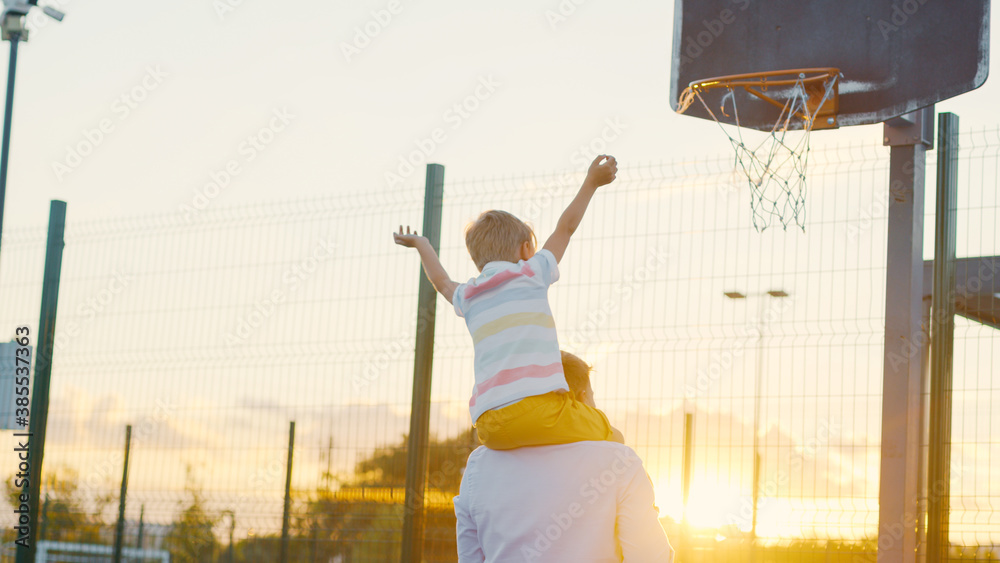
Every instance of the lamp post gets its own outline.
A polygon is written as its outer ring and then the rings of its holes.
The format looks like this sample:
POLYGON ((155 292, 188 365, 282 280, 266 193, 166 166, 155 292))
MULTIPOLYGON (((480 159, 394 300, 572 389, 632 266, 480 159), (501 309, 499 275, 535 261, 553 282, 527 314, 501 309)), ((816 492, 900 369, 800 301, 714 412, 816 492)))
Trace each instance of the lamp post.
MULTIPOLYGON (((755 389, 753 425, 753 451, 754 455, 752 497, 751 551, 756 540, 757 534, 758 509, 760 486, 760 465, 761 459, 759 447, 761 390, 763 383, 763 352, 764 326, 764 307, 767 297, 779 299, 789 297, 788 293, 783 290, 775 289, 761 293, 748 295, 753 297, 761 297, 757 321, 758 341, 755 374, 755 389)), ((735 300, 743 300, 748 298, 747 294, 733 291, 724 293, 727 298, 735 300)))
MULTIPOLYGON (((6 186, 9 160, 10 137, 18 42, 28 41, 28 31, 25 27, 25 18, 31 9, 37 5, 38 0, 3 0, 4 9, 0 18, 0 31, 2 31, 2 40, 10 42, 10 49, 2 143, 0 147, 0 236, 2 232, 6 186)), ((65 15, 55 8, 44 6, 42 11, 50 17, 61 22, 65 15)))
POLYGON ((235 513, 233 510, 227 509, 222 511, 222 514, 229 517, 230 521, 228 553, 228 563, 234 563, 234 546, 233 542, 235 525, 235 513))

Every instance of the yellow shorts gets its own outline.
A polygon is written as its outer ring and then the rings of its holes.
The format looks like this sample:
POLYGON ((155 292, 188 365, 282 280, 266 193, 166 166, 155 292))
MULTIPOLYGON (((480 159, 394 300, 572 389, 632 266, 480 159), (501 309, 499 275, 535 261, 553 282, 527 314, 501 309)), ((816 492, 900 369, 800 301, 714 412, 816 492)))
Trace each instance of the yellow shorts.
POLYGON ((484 412, 476 422, 477 433, 481 442, 491 449, 504 450, 527 446, 551 445, 583 441, 599 441, 612 440, 613 431, 609 421, 602 411, 591 407, 577 400, 569 392, 558 391, 527 397, 513 404, 484 412))

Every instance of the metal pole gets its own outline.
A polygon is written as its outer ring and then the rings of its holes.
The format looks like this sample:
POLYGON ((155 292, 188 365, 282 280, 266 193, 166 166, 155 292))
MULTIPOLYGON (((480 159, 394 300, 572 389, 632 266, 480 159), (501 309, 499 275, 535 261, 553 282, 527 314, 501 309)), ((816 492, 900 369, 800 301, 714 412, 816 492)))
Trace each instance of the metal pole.
POLYGON ((234 538, 235 520, 235 511, 231 510, 227 510, 226 513, 230 518, 229 542, 228 549, 228 563, 234 563, 234 546, 233 542, 234 538))
POLYGON ((923 369, 923 350, 927 336, 922 326, 924 188, 926 151, 932 144, 934 106, 886 122, 884 128, 885 144, 891 147, 887 251, 886 298, 879 505, 878 563, 910 563, 915 561, 917 520, 920 389, 923 369))
POLYGON ((126 430, 125 451, 119 503, 119 510, 116 531, 115 545, 113 557, 113 563, 121 563, 124 540, 125 515, 129 467, 131 433, 132 429, 132 425, 127 425, 126 430))
MULTIPOLYGON (((919 450, 917 488, 921 493, 918 498, 916 539, 918 547, 916 557, 917 562, 923 563, 927 562, 927 518, 928 500, 926 496, 927 487, 928 449, 923 446, 929 443, 929 414, 930 378, 930 359, 931 346, 923 346, 921 353, 923 369, 920 386, 921 391, 918 420, 920 421, 919 432, 919 450)), ((927 294, 928 286, 925 282, 925 295, 922 301, 922 310, 921 325, 927 327, 931 327, 931 295, 927 294)))
POLYGON ((686 518, 686 509, 689 498, 692 464, 693 413, 685 413, 684 434, 683 469, 682 480, 683 500, 685 508, 685 520, 686 518))
POLYGON ((312 527, 311 556, 310 560, 312 563, 316 563, 318 554, 318 532, 317 523, 313 521, 312 527))
MULTIPOLYGON (((421 271, 419 286, 416 341, 405 491, 403 536, 401 563, 419 562, 422 558, 424 505, 424 492, 429 455, 427 450, 428 445, 430 400, 436 305, 436 290, 421 271)), ((437 164, 428 164, 426 170, 424 213, 422 234, 428 239, 435 252, 439 252, 443 194, 444 166, 437 164)))
POLYGON ((687 510, 689 499, 691 477, 692 475, 693 429, 693 413, 685 413, 683 462, 682 479, 683 503, 684 508, 683 519, 682 553, 686 560, 689 556, 690 530, 688 519, 687 510))
POLYGON ((761 458, 758 450, 754 447, 753 460, 753 479, 752 502, 752 516, 751 539, 751 560, 754 560, 753 553, 754 546, 756 542, 757 536, 756 532, 758 511, 759 495, 759 490, 760 466, 761 458))
POLYGON ((144 504, 141 505, 140 519, 138 529, 136 547, 141 550, 143 547, 144 520, 144 504))
POLYGON ((66 205, 64 201, 52 200, 50 206, 50 214, 39 324, 36 363, 29 422, 29 432, 31 444, 29 479, 29 509, 31 513, 29 520, 29 547, 17 547, 16 563, 33 563, 35 558, 34 532, 38 513, 43 457, 44 453, 55 328, 56 324, 59 286, 64 240, 66 205))
POLYGON ((295 421, 290 422, 286 472, 285 491, 280 552, 280 563, 286 563, 289 540, 289 532, 291 501, 291 484, 293 460, 295 425, 295 421))
POLYGON ((753 454, 754 458, 753 473, 752 506, 751 547, 751 560, 754 560, 753 548, 757 538, 757 529, 760 482, 760 452, 759 447, 761 396, 763 372, 764 308, 767 294, 760 295, 760 302, 757 321, 758 335, 754 408, 753 429, 753 454))
POLYGON ((0 241, 2 241, 2 231, 4 212, 4 205, 8 170, 13 101, 16 70, 17 50, 21 34, 12 34, 10 38, 10 50, 6 97, 5 113, 2 142, 0 149, 0 241))
POLYGON ((943 113, 939 116, 935 242, 931 327, 931 375, 929 417, 927 562, 945 561, 948 549, 950 477, 951 402, 955 301, 955 279, 958 143, 959 119, 955 114, 943 113))
POLYGON ((45 540, 46 534, 48 515, 48 510, 50 499, 47 492, 45 499, 42 509, 41 516, 41 522, 39 530, 38 541, 40 542, 45 540))

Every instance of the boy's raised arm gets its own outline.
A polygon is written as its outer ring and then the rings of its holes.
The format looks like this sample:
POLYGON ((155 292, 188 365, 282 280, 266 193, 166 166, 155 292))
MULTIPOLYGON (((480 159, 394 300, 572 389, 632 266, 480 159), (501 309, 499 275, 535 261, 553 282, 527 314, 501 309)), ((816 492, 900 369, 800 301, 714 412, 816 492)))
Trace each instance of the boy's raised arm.
POLYGON ((451 279, 443 267, 429 240, 425 237, 417 235, 415 230, 411 235, 409 226, 403 233, 403 227, 400 225, 400 231, 393 234, 395 243, 406 247, 417 248, 425 272, 435 289, 451 303, 455 290, 459 284, 451 279))
POLYGON ((557 262, 561 260, 571 237, 579 225, 583 217, 591 199, 598 188, 614 181, 617 170, 617 164, 614 157, 600 154, 590 165, 587 176, 577 195, 561 216, 554 231, 542 248, 551 251, 557 262))

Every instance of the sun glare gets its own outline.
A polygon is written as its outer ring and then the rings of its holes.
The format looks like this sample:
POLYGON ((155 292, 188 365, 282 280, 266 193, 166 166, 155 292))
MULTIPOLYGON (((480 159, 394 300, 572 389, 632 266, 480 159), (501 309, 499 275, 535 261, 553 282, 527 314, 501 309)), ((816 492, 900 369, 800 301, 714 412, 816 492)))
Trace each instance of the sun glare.
POLYGON ((740 496, 738 491, 709 484, 693 484, 685 512, 685 516, 691 525, 698 528, 704 528, 719 529, 725 526, 735 524, 741 527, 743 518, 740 512, 740 496))

